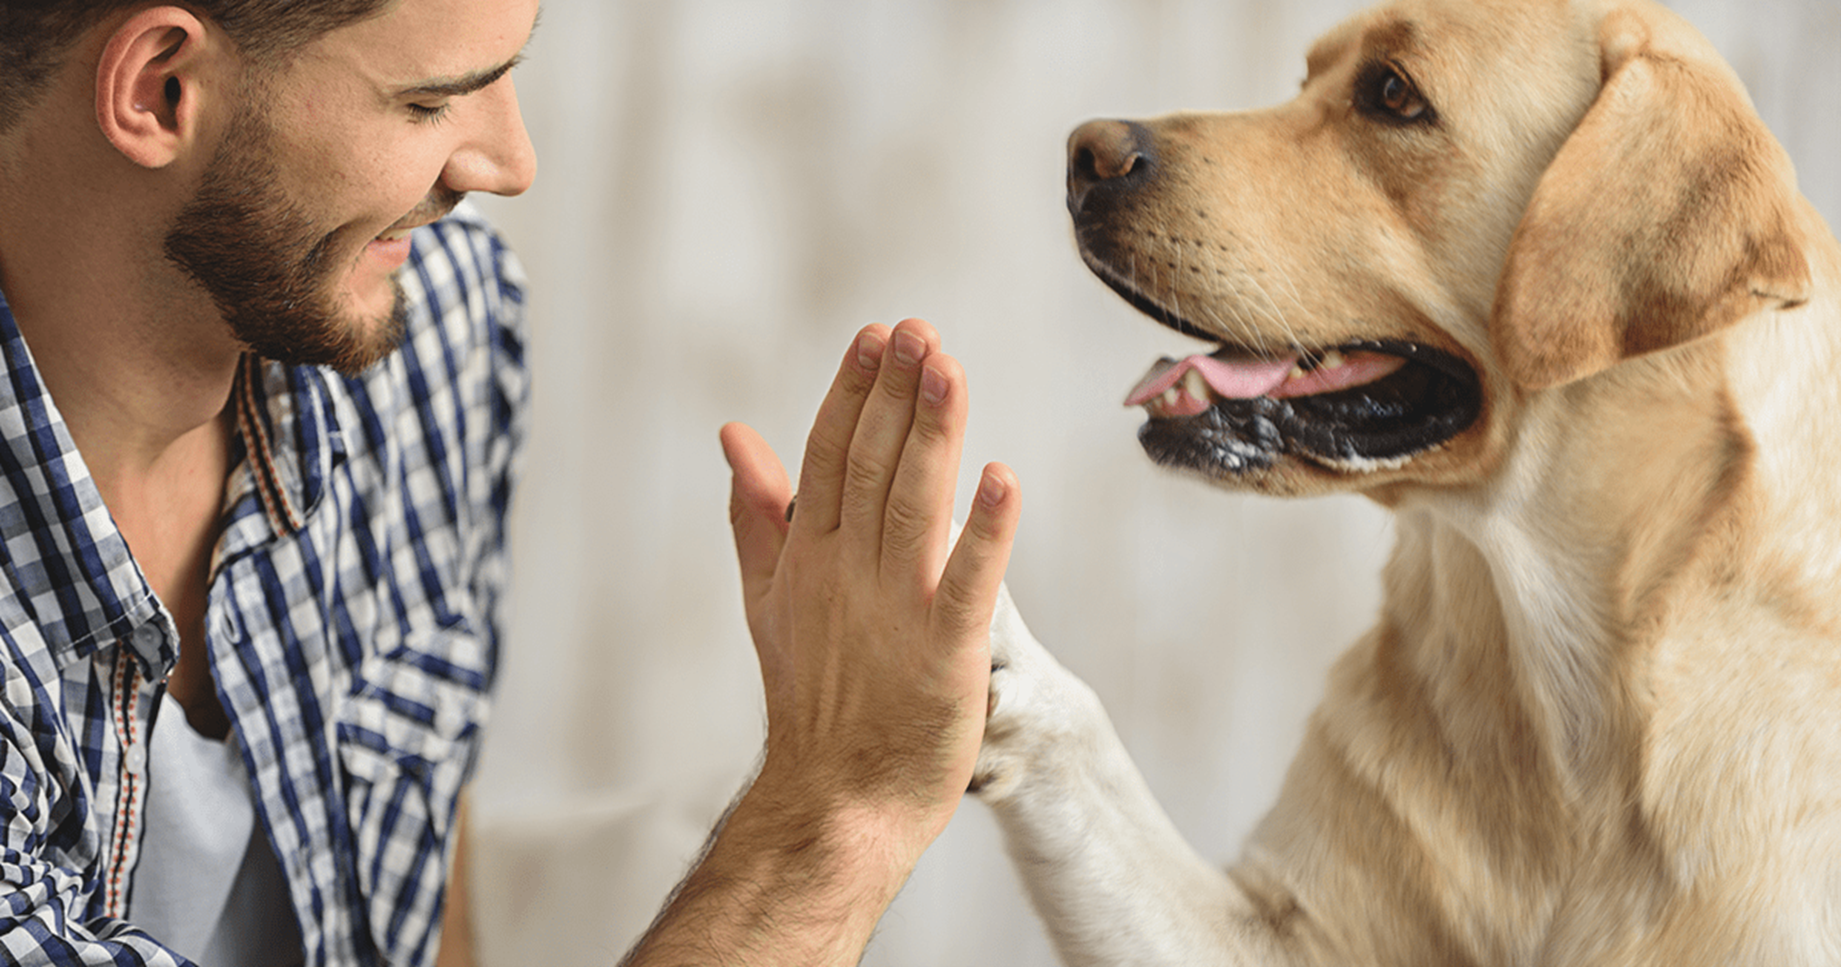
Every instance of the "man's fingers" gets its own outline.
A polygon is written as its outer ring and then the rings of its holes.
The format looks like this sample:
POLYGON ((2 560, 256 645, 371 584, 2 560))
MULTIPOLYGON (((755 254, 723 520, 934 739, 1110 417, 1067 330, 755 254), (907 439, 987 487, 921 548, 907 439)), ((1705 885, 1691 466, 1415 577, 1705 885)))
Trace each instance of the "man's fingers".
POLYGON ((889 328, 878 323, 861 330, 849 349, 819 411, 807 443, 800 474, 799 526, 817 533, 826 533, 838 527, 841 499, 852 443, 865 404, 878 378, 890 336, 889 328))
POLYGON ((874 387, 864 404, 850 448, 841 497, 840 521, 862 547, 879 547, 887 500, 911 429, 924 362, 938 349, 939 335, 930 325, 911 318, 895 326, 874 387))
POLYGON ((985 468, 967 520, 943 572, 933 606, 935 627, 951 640, 987 635, 999 587, 1009 560, 1021 511, 1020 489, 1014 473, 1005 465, 994 463, 985 468))
POLYGON ((954 495, 966 427, 967 399, 964 371, 955 358, 937 352, 924 362, 913 417, 886 501, 881 538, 882 566, 893 573, 913 575, 930 588, 937 579, 946 561, 954 495))
POLYGON ((745 593, 751 601, 773 576, 788 527, 785 517, 792 495, 786 473, 769 446, 751 427, 732 422, 721 429, 721 440, 725 456, 732 470, 730 516, 745 593))

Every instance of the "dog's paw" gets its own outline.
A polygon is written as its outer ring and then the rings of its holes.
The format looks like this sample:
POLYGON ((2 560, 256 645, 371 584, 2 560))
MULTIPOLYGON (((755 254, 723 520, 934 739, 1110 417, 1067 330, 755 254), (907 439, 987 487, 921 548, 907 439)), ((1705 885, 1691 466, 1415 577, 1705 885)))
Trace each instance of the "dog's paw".
POLYGON ((999 595, 991 630, 992 671, 984 738, 969 790, 992 804, 1014 795, 1032 771, 1047 767, 1059 755, 1079 746, 1081 736, 1091 729, 1093 718, 1104 714, 1090 689, 1053 659, 1027 628, 1005 587, 999 595))

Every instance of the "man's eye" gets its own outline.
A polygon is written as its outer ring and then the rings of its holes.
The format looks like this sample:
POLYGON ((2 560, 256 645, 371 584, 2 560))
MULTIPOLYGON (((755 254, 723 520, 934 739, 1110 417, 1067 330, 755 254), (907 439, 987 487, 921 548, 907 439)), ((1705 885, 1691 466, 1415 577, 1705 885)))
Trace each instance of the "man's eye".
POLYGON ((432 123, 437 122, 444 118, 450 109, 452 103, 445 101, 435 105, 430 105, 411 103, 407 105, 413 119, 418 123, 432 123))

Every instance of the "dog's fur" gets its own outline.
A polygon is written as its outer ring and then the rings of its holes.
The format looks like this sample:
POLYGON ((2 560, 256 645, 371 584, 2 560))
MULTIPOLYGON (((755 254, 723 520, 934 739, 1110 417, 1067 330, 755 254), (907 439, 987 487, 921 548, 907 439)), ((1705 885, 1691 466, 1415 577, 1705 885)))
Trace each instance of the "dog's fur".
POLYGON ((1004 602, 994 636, 993 706, 976 786, 997 815, 1033 900, 1068 964, 1555 965, 1841 964, 1841 246, 1796 189, 1789 163, 1730 71, 1692 27, 1647 0, 1403 0, 1359 16, 1317 44, 1300 97, 1268 111, 1089 125, 1074 134, 1070 187, 1083 254, 1117 289, 1167 322, 1250 351, 1282 353, 1384 338, 1439 349, 1475 373, 1475 417, 1459 432, 1407 455, 1345 460, 1279 447, 1265 463, 1170 458, 1224 486, 1283 494, 1360 491, 1393 509, 1398 530, 1379 623, 1338 664, 1281 793, 1237 864, 1225 873, 1196 857, 1155 804, 1090 690, 1053 661, 1004 602), (1378 63, 1418 89, 1375 92, 1378 63), (1099 208, 1084 195, 1135 170, 1099 208))

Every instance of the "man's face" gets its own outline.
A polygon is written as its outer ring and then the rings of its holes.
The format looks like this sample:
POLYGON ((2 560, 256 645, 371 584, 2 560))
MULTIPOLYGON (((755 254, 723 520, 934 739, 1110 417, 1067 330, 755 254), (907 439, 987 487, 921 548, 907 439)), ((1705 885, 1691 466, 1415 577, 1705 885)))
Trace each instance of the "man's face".
POLYGON ((409 255, 408 230, 440 218, 469 190, 517 195, 530 185, 535 163, 507 71, 528 39, 536 17, 536 0, 402 0, 382 16, 333 32, 305 48, 284 68, 249 85, 197 192, 167 234, 167 255, 211 294, 237 338, 267 358, 361 372, 396 348, 402 333, 401 293, 394 274, 409 255))

